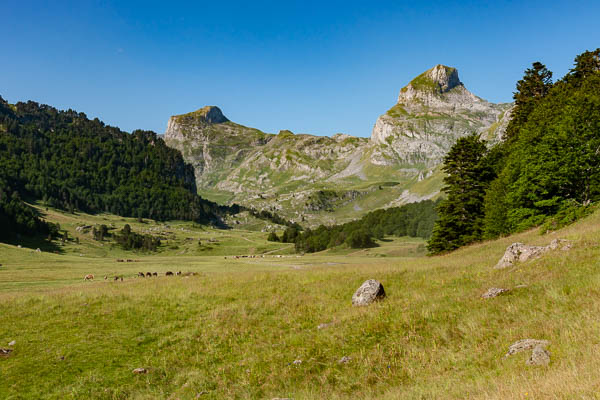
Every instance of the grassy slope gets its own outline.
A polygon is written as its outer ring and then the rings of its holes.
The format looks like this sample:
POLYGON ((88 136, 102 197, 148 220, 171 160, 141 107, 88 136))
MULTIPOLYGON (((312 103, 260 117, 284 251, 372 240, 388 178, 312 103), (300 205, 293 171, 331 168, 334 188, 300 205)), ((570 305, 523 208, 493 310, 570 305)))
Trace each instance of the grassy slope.
MULTIPOLYGON (((367 252, 337 251, 302 257, 226 260, 221 257, 195 257, 163 253, 153 257, 131 255, 141 263, 115 263, 112 251, 107 257, 41 254, 0 244, 0 346, 16 339, 15 351, 9 358, 0 358, 0 398, 76 398, 191 399, 204 391, 202 398, 478 398, 595 398, 600 389, 600 320, 600 212, 588 218, 553 235, 540 236, 535 230, 500 240, 471 246, 446 256, 430 258, 391 257, 385 246, 371 251, 385 252, 388 258, 373 257, 367 252), (497 271, 492 268, 512 241, 546 245, 554 236, 574 240, 573 250, 553 253, 511 269, 497 271), (548 339, 553 362, 547 367, 527 367, 524 353, 503 359, 509 345, 521 338, 548 339), (363 309, 350 306, 352 292, 368 277, 381 280, 389 298, 363 309), (160 271, 179 269, 201 272, 199 276, 143 279, 128 278, 138 270, 160 271), (81 277, 87 272, 125 274, 125 282, 82 282, 81 277), (491 286, 513 288, 521 284, 527 285, 495 299, 481 300, 479 295, 491 286), (132 375, 132 368, 148 367, 148 375, 132 375), (335 322, 331 327, 318 331, 317 324, 335 322), (349 364, 337 363, 342 356, 351 356, 349 364), (9 283, 20 282, 22 289, 16 292, 9 283)), ((408 241, 394 241, 389 246, 404 246, 408 241)), ((236 233, 243 240, 247 233, 236 233)))

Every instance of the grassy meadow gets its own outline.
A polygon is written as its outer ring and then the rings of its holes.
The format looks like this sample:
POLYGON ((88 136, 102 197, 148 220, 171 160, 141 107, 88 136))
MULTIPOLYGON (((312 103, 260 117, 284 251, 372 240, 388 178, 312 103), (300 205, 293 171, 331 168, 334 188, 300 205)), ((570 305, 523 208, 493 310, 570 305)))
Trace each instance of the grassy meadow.
POLYGON ((37 243, 0 244, 0 346, 15 349, 8 357, 0 357, 0 399, 268 399, 275 398, 314 399, 376 398, 387 399, 563 399, 600 397, 600 222, 600 212, 547 236, 533 230, 504 239, 473 245, 445 256, 425 257, 421 239, 390 238, 380 242, 380 247, 364 250, 338 249, 299 257, 288 244, 266 242, 267 233, 245 229, 215 230, 183 222, 158 223, 105 215, 66 214, 49 209, 45 217, 69 231, 70 241, 43 248, 37 243), (105 223, 119 229, 128 222, 136 232, 146 230, 165 238, 159 251, 153 254, 124 251, 109 242, 94 242, 90 235, 76 231, 77 225, 105 223), (544 245, 556 237, 574 241, 572 250, 551 252, 538 259, 504 270, 492 269, 511 242, 544 245), (526 366, 527 352, 504 358, 510 344, 525 338, 550 340, 551 363, 545 367, 526 366), (367 307, 352 307, 351 296, 364 280, 372 278, 381 281, 388 298, 367 307), (511 288, 511 292, 485 301, 479 296, 490 287, 511 288), (164 277, 166 271, 197 272, 192 276, 164 277), (137 272, 158 272, 159 278, 135 278, 137 272), (134 368, 147 368, 147 374, 132 374, 134 368), (82 280, 89 273, 96 275, 92 282, 82 280), (112 281, 113 276, 123 276, 123 281, 112 281), (235 259, 235 255, 258 256, 235 259))

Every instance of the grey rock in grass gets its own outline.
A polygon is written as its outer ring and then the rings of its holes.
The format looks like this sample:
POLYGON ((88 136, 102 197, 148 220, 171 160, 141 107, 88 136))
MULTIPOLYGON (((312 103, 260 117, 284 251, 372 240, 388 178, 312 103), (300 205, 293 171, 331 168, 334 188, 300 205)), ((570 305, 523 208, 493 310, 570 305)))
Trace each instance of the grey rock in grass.
POLYGON ((135 368, 132 372, 135 374, 147 374, 148 372, 148 370, 144 368, 135 368))
POLYGON ((506 357, 524 351, 533 349, 538 346, 544 348, 549 345, 549 341, 545 340, 527 339, 523 339, 516 342, 510 346, 508 351, 505 356, 506 357))
POLYGON ((530 357, 526 362, 527 365, 542 366, 548 365, 550 362, 550 354, 542 345, 538 345, 533 348, 532 353, 530 357))
POLYGON ((536 258, 549 251, 559 249, 565 251, 571 249, 571 244, 569 241, 562 239, 554 239, 548 246, 532 246, 517 242, 510 245, 506 250, 503 256, 494 268, 497 269, 503 269, 512 266, 518 262, 524 262, 530 259, 536 258))
POLYGON ((4 356, 6 357, 10 355, 10 352, 11 354, 13 350, 11 349, 0 348, 0 356, 4 356))
POLYGON ((386 296, 383 285, 375 279, 370 279, 366 281, 357 289, 352 298, 352 304, 356 306, 365 306, 382 299, 386 296))
POLYGON ((351 361, 351 357, 347 356, 343 356, 338 362, 340 364, 346 364, 350 362, 351 361))
POLYGON ((298 359, 296 361, 295 359, 292 363, 292 364, 297 365, 298 365, 302 364, 302 360, 298 359))
POLYGON ((569 241, 564 239, 555 239, 551 241, 551 243, 547 246, 546 247, 550 250, 556 250, 558 249, 564 251, 570 250, 573 244, 569 241))
POLYGON ((503 293, 505 293, 509 291, 509 289, 499 288, 491 288, 487 290, 481 297, 485 299, 492 298, 496 297, 503 293))
POLYGON ((333 321, 328 323, 322 323, 317 326, 317 329, 320 330, 325 329, 334 325, 333 321))
POLYGON ((8 346, 14 346, 16 345, 16 341, 14 340, 10 342, 9 341, 8 346))
POLYGON ((501 259, 495 267, 497 269, 501 269, 509 267, 513 265, 517 262, 524 262, 532 258, 538 257, 546 251, 546 247, 542 246, 531 246, 516 242, 512 244, 506 249, 505 253, 501 259))

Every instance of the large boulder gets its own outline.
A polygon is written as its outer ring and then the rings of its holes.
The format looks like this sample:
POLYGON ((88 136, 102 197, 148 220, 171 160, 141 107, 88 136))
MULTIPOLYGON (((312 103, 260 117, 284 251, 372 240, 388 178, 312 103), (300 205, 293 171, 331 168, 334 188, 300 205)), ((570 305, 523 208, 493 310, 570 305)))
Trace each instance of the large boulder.
POLYGON ((503 256, 494 268, 501 269, 512 266, 518 262, 524 262, 530 259, 536 258, 547 252, 547 251, 560 249, 561 250, 568 250, 572 247, 569 241, 562 239, 554 239, 548 246, 532 246, 517 242, 510 245, 506 250, 503 256))
POLYGON ((544 348, 549 345, 549 341, 545 340, 527 339, 523 339, 516 342, 510 346, 508 351, 505 356, 506 357, 524 351, 533 349, 539 346, 540 347, 544 348))
POLYGON ((375 301, 385 298, 386 295, 382 284, 376 280, 370 279, 366 281, 357 289, 352 298, 352 304, 356 306, 365 306, 370 304, 375 301))
POLYGON ((512 244, 506 249, 505 253, 501 259, 495 267, 497 269, 501 269, 509 267, 513 265, 517 262, 524 262, 532 258, 538 257, 546 251, 546 248, 543 246, 532 246, 517 242, 512 244))

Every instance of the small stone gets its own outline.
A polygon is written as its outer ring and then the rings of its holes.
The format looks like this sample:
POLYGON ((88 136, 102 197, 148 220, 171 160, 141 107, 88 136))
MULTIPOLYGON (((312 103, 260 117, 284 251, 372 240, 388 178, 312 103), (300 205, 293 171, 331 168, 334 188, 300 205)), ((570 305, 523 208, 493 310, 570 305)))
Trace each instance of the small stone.
POLYGON ((532 349, 538 346, 544 348, 549 345, 549 341, 545 340, 527 339, 523 339, 516 342, 510 346, 508 351, 505 356, 506 357, 523 351, 532 349))
POLYGON ((146 374, 148 373, 147 369, 143 368, 137 368, 132 371, 135 374, 146 374))
POLYGON ((484 294, 483 293, 481 297, 486 299, 489 298, 493 298, 498 296, 501 294, 509 291, 509 289, 499 288, 490 288, 484 294))
POLYGON ((356 306, 365 306, 370 304, 377 300, 383 299, 386 295, 382 284, 376 280, 372 279, 369 279, 362 284, 356 291, 352 297, 352 304, 356 306))
POLYGON ((537 345, 533 350, 530 358, 526 362, 527 365, 542 366, 548 365, 550 362, 550 354, 542 345, 537 345))
POLYGON ((340 364, 346 364, 350 362, 351 358, 352 357, 344 356, 337 362, 340 364))
POLYGON ((16 345, 16 341, 14 340, 10 342, 9 341, 8 346, 14 346, 16 345))
POLYGON ((335 323, 331 322, 328 322, 330 323, 323 323, 318 325, 317 328, 319 330, 327 328, 333 325, 335 323))
POLYGON ((13 351, 12 349, 8 349, 0 348, 0 356, 5 356, 5 357, 10 355, 13 351))

